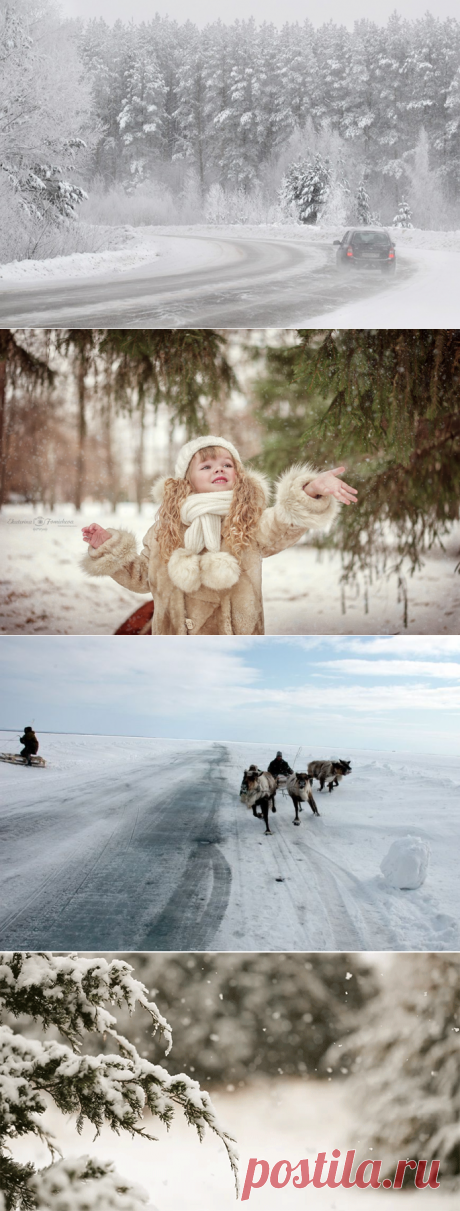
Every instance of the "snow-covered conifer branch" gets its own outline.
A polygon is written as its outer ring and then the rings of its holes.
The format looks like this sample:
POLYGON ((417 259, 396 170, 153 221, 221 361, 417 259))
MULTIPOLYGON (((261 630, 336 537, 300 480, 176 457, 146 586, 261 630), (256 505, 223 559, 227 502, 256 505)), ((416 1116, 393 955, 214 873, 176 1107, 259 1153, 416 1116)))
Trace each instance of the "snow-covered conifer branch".
POLYGON ((0 1005, 15 1016, 26 1013, 45 1027, 56 1027, 67 1040, 25 1038, 6 1025, 0 1026, 0 1184, 4 1193, 4 1211, 93 1211, 136 1211, 145 1200, 143 1193, 116 1175, 109 1164, 103 1166, 87 1159, 59 1160, 35 1175, 31 1166, 21 1166, 8 1156, 7 1142, 31 1134, 47 1142, 54 1159, 55 1149, 42 1121, 48 1094, 62 1113, 77 1115, 77 1131, 88 1121, 99 1133, 105 1124, 118 1133, 123 1130, 152 1139, 142 1123, 146 1110, 169 1127, 177 1107, 182 1109, 189 1124, 195 1127, 201 1141, 207 1127, 218 1135, 227 1150, 237 1189, 237 1155, 232 1138, 220 1127, 208 1092, 201 1090, 199 1083, 184 1073, 173 1075, 139 1055, 135 1047, 116 1030, 116 1019, 106 1008, 107 1003, 127 1006, 131 1013, 139 1004, 171 1045, 171 1030, 153 1002, 149 1002, 147 988, 133 977, 131 966, 122 960, 70 955, 4 953, 0 955, 0 1005), (118 1049, 117 1054, 81 1055, 80 1048, 86 1033, 101 1033, 113 1039, 118 1049))

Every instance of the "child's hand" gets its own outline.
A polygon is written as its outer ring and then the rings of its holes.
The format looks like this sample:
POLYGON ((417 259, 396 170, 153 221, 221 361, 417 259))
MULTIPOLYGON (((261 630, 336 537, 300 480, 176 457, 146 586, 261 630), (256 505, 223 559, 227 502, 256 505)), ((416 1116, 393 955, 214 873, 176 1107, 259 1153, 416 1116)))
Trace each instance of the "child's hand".
POLYGON ((357 501, 357 490, 342 481, 337 477, 345 471, 345 466, 339 466, 330 471, 322 473, 309 483, 302 488, 306 494, 314 498, 320 496, 332 495, 341 503, 348 505, 357 501))
POLYGON ((82 528, 83 540, 89 544, 92 548, 97 549, 107 540, 111 537, 110 533, 102 527, 96 523, 93 523, 88 526, 82 528))

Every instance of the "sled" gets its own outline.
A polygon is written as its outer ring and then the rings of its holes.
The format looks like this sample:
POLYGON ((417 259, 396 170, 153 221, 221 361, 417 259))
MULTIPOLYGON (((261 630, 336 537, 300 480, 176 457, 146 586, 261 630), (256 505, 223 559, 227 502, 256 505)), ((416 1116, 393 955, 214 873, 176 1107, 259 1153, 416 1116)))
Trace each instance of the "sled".
MULTIPOLYGON (((21 765, 25 765, 29 764, 26 759, 17 754, 7 753, 0 753, 0 760, 4 761, 11 764, 21 765)), ((30 764, 37 767, 46 767, 46 761, 40 756, 36 755, 32 755, 30 759, 30 764)))
POLYGON ((152 600, 144 603, 128 617, 124 623, 115 631, 115 635, 138 635, 151 634, 151 624, 154 612, 154 602, 152 600))

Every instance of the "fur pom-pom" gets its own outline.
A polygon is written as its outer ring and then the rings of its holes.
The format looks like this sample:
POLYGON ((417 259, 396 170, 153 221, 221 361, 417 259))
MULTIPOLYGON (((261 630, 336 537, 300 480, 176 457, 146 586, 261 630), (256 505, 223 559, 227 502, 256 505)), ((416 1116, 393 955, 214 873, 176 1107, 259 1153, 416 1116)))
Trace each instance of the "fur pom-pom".
POLYGON ((239 580, 241 569, 236 558, 228 552, 223 551, 217 552, 208 551, 200 557, 202 583, 207 587, 218 591, 230 588, 239 580))
POLYGON ((198 590, 202 581, 199 556, 195 553, 186 551, 185 548, 178 548, 172 554, 168 562, 168 569, 170 578, 175 585, 185 593, 192 593, 198 590))

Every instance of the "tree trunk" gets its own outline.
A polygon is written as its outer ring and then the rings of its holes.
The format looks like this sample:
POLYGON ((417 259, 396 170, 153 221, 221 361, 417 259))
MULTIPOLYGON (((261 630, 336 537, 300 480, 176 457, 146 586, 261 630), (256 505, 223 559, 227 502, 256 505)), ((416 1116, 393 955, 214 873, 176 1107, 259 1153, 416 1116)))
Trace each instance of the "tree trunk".
POLYGON ((5 360, 0 361, 0 509, 4 503, 6 472, 7 453, 6 444, 6 379, 7 363, 5 360))
POLYGON ((139 400, 139 422, 140 426, 138 456, 138 464, 136 472, 136 496, 139 514, 141 513, 144 493, 144 470, 145 448, 145 401, 143 398, 139 400))
POLYGON ((78 439, 75 492, 75 507, 78 512, 81 508, 83 495, 85 467, 85 445, 87 433, 86 416, 85 361, 83 354, 82 354, 79 361, 77 379, 78 407, 78 439))

